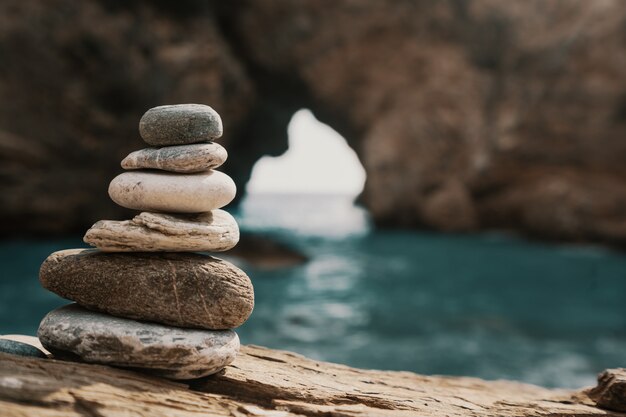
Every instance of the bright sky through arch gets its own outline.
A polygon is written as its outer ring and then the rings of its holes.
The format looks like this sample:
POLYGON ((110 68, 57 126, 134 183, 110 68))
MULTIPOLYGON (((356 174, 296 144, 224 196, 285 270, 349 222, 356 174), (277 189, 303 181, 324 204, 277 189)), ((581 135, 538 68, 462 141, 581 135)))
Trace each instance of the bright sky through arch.
POLYGON ((347 144, 344 138, 330 127, 318 121, 309 110, 304 109, 295 113, 288 125, 289 149, 279 157, 263 157, 255 165, 246 189, 250 193, 318 193, 358 195, 363 189, 365 178, 365 172, 356 154, 347 144))

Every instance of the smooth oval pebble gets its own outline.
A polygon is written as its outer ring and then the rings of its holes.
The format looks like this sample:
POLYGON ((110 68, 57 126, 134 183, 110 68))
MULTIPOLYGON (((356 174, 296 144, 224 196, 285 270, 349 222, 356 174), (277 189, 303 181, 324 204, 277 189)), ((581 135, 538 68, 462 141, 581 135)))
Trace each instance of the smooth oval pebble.
POLYGON ((206 212, 223 207, 232 201, 236 194, 236 185, 230 177, 218 171, 211 171, 195 174, 179 174, 149 171, 124 172, 114 178, 110 183, 108 191, 112 200, 121 206, 134 210, 181 213, 197 213, 206 212))
POLYGON ((202 143, 196 144, 142 149, 131 153, 121 161, 121 167, 128 170, 141 169, 156 169, 173 172, 186 173, 192 173, 205 171, 219 167, 226 161, 228 155, 226 150, 220 145, 216 143, 202 143))
POLYGON ((0 339, 11 340, 33 346, 35 348, 43 352, 45 356, 49 356, 50 354, 42 345, 38 338, 35 336, 24 335, 18 334, 5 334, 0 336, 0 339))
POLYGON ((181 104, 160 106, 149 109, 142 117, 139 124, 139 131, 141 136, 146 143, 156 146, 181 145, 207 141, 221 137, 223 132, 222 120, 217 112, 209 106, 200 104, 181 104))
POLYGON ((8 339, 0 338, 0 352, 29 357, 46 358, 46 354, 39 349, 29 344, 20 342, 13 340, 8 339))
POLYGON ((75 304, 71 304, 54 310, 44 317, 39 327, 38 336, 45 348, 49 350, 56 356, 82 360, 88 362, 141 369, 160 376, 173 379, 191 379, 213 374, 234 361, 240 346, 238 335, 231 330, 215 331, 204 331, 178 328, 114 317, 88 310, 75 304))
POLYGON ((86 233, 83 241, 103 251, 114 252, 153 252, 157 251, 180 252, 193 252, 197 251, 218 252, 229 250, 235 246, 239 240, 239 229, 235 219, 226 211, 217 209, 210 212, 197 214, 167 214, 143 212, 131 220, 123 221, 102 220, 93 225, 86 233))
POLYGON ((53 253, 41 265, 39 278, 43 287, 65 298, 72 300, 85 307, 117 316, 183 327, 210 329, 232 329, 244 323, 250 315, 254 306, 254 296, 252 284, 245 273, 230 263, 207 255, 188 253, 107 253, 91 249, 71 249, 53 253))

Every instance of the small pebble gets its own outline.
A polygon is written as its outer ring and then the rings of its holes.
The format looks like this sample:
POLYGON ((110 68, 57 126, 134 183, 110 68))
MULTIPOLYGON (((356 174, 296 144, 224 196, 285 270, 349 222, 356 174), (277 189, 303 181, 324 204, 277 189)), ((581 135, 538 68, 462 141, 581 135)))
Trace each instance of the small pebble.
POLYGON ((0 352, 29 357, 45 358, 47 357, 44 352, 29 344, 24 343, 6 339, 0 339, 0 352))

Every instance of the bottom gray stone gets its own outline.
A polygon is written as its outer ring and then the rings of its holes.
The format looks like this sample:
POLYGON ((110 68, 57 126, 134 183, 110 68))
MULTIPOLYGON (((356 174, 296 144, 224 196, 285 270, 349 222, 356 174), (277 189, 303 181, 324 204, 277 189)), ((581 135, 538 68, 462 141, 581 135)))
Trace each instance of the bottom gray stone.
POLYGON ((75 304, 71 304, 52 311, 42 320, 37 334, 43 346, 56 356, 77 359, 87 362, 140 369, 164 377, 174 379, 194 379, 218 372, 234 360, 239 349, 239 338, 233 330, 199 330, 179 328, 115 317, 91 311, 75 304))

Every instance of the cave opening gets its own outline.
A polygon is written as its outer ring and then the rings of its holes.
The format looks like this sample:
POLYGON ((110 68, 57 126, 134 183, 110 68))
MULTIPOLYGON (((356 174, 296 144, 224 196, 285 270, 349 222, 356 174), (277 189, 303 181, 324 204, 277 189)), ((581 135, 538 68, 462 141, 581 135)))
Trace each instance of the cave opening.
POLYGON ((263 193, 286 194, 325 194, 350 196, 354 199, 362 192, 366 175, 357 155, 344 138, 329 126, 317 120, 309 109, 301 109, 294 114, 288 126, 288 150, 278 157, 265 156, 258 160, 254 166, 246 190, 248 194, 263 193))
POLYGON ((345 138, 329 126, 317 120, 309 109, 301 109, 293 114, 288 126, 288 149, 279 156, 265 156, 258 160, 253 167, 242 204, 243 216, 259 226, 275 226, 309 233, 338 234, 349 233, 367 228, 368 223, 366 210, 355 205, 355 201, 363 190, 366 178, 365 170, 356 153, 348 144, 345 138))

